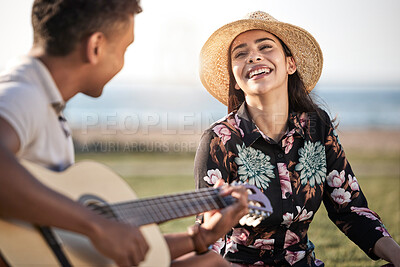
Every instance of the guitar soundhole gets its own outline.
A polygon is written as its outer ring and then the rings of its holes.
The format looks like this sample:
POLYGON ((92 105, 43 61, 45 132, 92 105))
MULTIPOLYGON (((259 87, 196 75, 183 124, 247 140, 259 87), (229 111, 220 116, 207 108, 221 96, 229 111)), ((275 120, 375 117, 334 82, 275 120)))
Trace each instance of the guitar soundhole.
POLYGON ((79 198, 78 202, 82 204, 93 211, 109 219, 113 219, 118 220, 117 216, 110 205, 104 200, 94 195, 86 194, 88 195, 84 195, 79 198))

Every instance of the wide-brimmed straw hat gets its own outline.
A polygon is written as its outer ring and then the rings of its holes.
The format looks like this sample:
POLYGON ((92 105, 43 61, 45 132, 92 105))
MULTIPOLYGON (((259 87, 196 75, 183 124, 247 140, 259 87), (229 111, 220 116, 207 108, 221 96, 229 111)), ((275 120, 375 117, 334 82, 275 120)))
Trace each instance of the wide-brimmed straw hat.
POLYGON ((251 30, 264 30, 276 36, 288 47, 292 54, 296 63, 298 73, 305 86, 306 90, 309 92, 314 88, 321 75, 323 63, 323 56, 319 45, 313 36, 305 30, 299 27, 286 23, 277 20, 267 13, 261 11, 257 11, 249 14, 243 19, 225 25, 214 32, 205 43, 200 54, 200 76, 202 83, 209 92, 218 100, 228 106, 229 79, 228 62, 230 45, 237 36, 242 33, 251 30))

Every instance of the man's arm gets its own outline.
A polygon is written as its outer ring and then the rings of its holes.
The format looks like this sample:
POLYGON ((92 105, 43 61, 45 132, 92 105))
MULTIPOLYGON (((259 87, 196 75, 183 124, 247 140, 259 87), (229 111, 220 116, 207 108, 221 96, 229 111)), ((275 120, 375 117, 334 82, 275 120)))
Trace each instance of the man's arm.
MULTIPOLYGON (((212 212, 205 223, 200 226, 198 230, 198 235, 196 238, 200 239, 202 244, 208 247, 208 246, 212 244, 227 233, 231 228, 237 224, 242 217, 248 213, 247 202, 247 193, 246 188, 240 186, 236 187, 232 187, 225 184, 221 189, 221 196, 231 195, 237 199, 237 202, 221 210, 212 212)), ((174 259, 180 256, 195 250, 196 248, 192 238, 188 233, 180 233, 178 234, 169 234, 164 236, 170 249, 171 259, 174 259)), ((224 184, 222 179, 217 182, 216 187, 224 184)))
POLYGON ((53 226, 72 231, 88 236, 96 248, 105 255, 111 258, 119 265, 129 266, 136 265, 143 260, 148 249, 148 245, 139 230, 135 227, 105 219, 79 204, 45 186, 29 173, 18 161, 14 154, 19 150, 20 142, 16 131, 12 128, 8 122, 0 117, 0 215, 4 217, 11 217, 42 225, 53 226))

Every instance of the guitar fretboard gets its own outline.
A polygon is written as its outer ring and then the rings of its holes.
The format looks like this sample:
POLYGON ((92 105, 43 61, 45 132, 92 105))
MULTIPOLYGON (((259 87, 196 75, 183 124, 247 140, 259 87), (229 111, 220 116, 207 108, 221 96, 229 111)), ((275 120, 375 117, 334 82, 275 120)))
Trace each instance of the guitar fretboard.
POLYGON ((219 190, 211 188, 204 188, 194 192, 183 193, 152 198, 147 198, 133 201, 114 204, 110 206, 101 207, 108 210, 102 213, 108 213, 112 210, 117 219, 121 221, 139 226, 154 223, 159 223, 174 219, 194 215, 203 212, 223 208, 231 204, 235 201, 235 198, 228 196, 222 198, 219 194, 219 190))

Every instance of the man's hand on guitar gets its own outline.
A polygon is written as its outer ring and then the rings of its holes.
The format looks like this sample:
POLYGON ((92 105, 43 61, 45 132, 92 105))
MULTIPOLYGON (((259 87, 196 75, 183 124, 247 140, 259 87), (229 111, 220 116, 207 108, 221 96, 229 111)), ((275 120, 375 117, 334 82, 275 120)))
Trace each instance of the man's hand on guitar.
POLYGON ((233 187, 223 183, 224 182, 221 178, 214 186, 221 186, 221 196, 225 196, 230 195, 238 200, 237 202, 225 208, 218 211, 213 211, 205 213, 206 219, 199 229, 205 243, 208 244, 212 244, 221 237, 225 235, 231 228, 237 224, 242 217, 248 213, 248 194, 246 188, 242 186, 237 186, 233 187))
POLYGON ((140 231, 138 227, 133 226, 101 218, 102 219, 96 221, 96 225, 94 233, 89 236, 94 246, 103 254, 113 259, 118 266, 137 266, 142 261, 143 261, 149 248, 148 244, 140 231))

